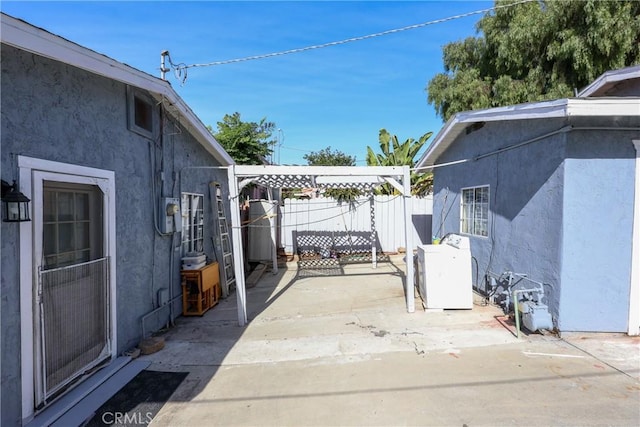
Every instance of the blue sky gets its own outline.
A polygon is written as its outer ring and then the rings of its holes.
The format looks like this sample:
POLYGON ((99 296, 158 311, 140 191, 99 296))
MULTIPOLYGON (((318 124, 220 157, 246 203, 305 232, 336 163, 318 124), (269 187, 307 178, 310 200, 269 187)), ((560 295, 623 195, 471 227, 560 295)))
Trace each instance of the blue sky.
MULTIPOLYGON (((400 139, 417 138, 429 131, 437 133, 443 124, 427 101, 426 84, 436 74, 443 71, 442 48, 446 43, 476 35, 475 25, 482 15, 474 16, 357 42, 282 56, 219 66, 190 68, 184 84, 169 73, 167 79, 205 124, 215 127, 224 115, 239 112, 243 121, 258 121, 264 117, 276 124, 281 145, 272 158, 282 164, 306 164, 303 154, 330 147, 356 157, 358 165, 364 165, 367 144, 378 151, 378 130, 385 128, 400 139)), ((159 76, 160 51, 168 50, 174 63, 198 64, 277 52, 367 35, 491 7, 491 1, 446 1, 278 2, 212 1, 178 2, 143 1, 133 2, 20 2, 2 1, 0 8, 4 12, 153 75, 159 76)))

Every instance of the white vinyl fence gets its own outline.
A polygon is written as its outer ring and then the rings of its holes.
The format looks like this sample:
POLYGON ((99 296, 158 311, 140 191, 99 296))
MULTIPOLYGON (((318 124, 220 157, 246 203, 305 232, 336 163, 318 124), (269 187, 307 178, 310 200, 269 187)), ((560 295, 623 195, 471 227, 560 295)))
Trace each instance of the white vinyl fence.
MULTIPOLYGON (((317 237, 316 241, 325 246, 329 242, 344 249, 371 250, 372 212, 373 208, 378 250, 388 253, 398 252, 398 248, 405 246, 403 197, 399 196, 374 196, 373 207, 368 198, 360 198, 351 203, 339 203, 331 198, 322 198, 303 200, 285 199, 281 211, 280 234, 280 246, 285 248, 286 253, 296 253, 301 235, 313 235, 317 237)), ((412 228, 414 233, 413 240, 414 245, 431 243, 432 195, 422 198, 412 197, 412 228)))

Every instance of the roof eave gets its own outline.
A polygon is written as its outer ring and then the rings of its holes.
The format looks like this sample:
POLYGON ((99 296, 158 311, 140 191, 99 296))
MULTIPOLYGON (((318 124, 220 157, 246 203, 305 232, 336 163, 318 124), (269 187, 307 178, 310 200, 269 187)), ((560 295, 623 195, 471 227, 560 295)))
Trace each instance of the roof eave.
POLYGON ((175 106, 180 114, 187 120, 188 126, 200 144, 223 166, 235 164, 233 160, 213 137, 206 127, 174 90, 168 82, 155 77, 56 35, 18 19, 2 13, 0 37, 2 43, 46 58, 65 63, 92 73, 118 81, 131 86, 139 87, 166 99, 169 103, 175 106))
POLYGON ((624 80, 640 78, 640 65, 638 65, 605 72, 594 81, 578 93, 577 97, 589 97, 604 87, 610 84, 619 82, 624 80))
POLYGON ((586 99, 572 98, 546 101, 480 110, 457 113, 447 122, 434 139, 426 152, 417 163, 416 168, 428 168, 434 165, 437 159, 471 123, 501 121, 539 119, 543 118, 574 117, 584 116, 593 117, 598 116, 602 117, 613 116, 637 116, 640 112, 640 98, 592 98, 586 99))

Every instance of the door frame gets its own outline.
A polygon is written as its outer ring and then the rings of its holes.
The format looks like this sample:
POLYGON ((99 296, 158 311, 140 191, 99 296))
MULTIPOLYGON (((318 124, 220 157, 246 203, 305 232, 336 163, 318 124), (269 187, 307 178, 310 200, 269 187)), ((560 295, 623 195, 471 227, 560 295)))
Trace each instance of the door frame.
MULTIPOLYGON (((111 171, 45 160, 18 155, 18 163, 21 191, 33 201, 31 218, 40 213, 34 211, 42 208, 42 202, 34 199, 42 196, 41 190, 36 190, 36 183, 47 176, 67 179, 71 182, 91 183, 99 186, 104 194, 104 234, 105 256, 111 259, 109 265, 110 287, 110 310, 111 356, 115 358, 117 353, 116 264, 116 218, 115 173, 111 171)), ((37 220, 20 223, 20 254, 19 258, 20 268, 21 361, 22 403, 22 418, 24 423, 35 415, 36 370, 37 366, 35 347, 38 343, 35 333, 34 316, 37 310, 34 292, 38 279, 36 269, 38 256, 35 252, 34 238, 42 234, 42 229, 36 230, 37 220)))

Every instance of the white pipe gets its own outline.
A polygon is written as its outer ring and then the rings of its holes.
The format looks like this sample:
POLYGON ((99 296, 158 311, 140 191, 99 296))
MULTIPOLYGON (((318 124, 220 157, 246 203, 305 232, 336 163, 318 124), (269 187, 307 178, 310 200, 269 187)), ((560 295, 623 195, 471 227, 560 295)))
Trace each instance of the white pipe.
POLYGON ((243 251, 242 243, 240 211, 238 199, 239 197, 238 183, 235 172, 235 165, 228 168, 228 182, 230 195, 231 213, 231 221, 232 243, 233 249, 236 284, 237 307, 238 321, 239 326, 244 326, 247 322, 246 291, 245 283, 243 251))
POLYGON ((412 208, 410 172, 409 166, 403 166, 403 173, 404 199, 405 233, 406 267, 406 299, 407 311, 412 314, 415 310, 414 279, 413 241, 413 232, 411 224, 412 208))
POLYGON ((162 80, 166 80, 166 73, 168 70, 165 66, 165 62, 166 56, 170 53, 166 50, 165 50, 161 52, 161 62, 160 66, 161 78, 162 80))

